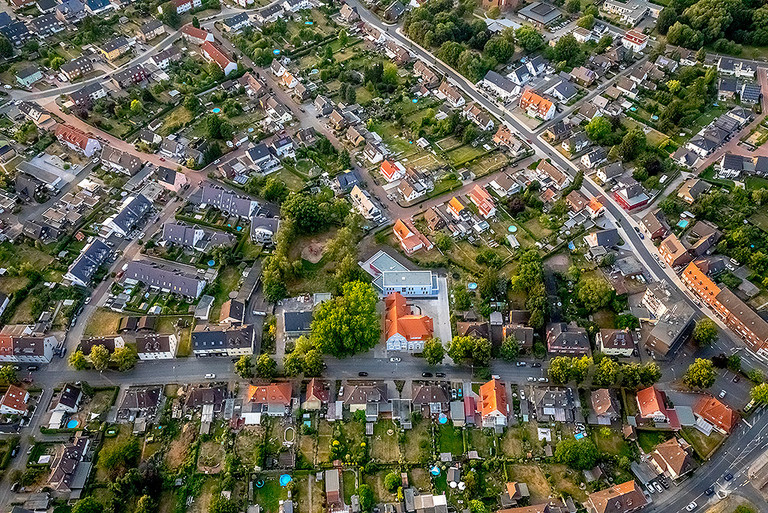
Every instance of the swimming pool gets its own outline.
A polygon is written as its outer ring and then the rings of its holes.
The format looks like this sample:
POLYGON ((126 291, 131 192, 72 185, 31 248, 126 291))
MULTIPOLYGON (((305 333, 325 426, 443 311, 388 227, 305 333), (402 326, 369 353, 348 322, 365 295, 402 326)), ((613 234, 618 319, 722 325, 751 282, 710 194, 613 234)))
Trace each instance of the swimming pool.
POLYGON ((681 219, 677 224, 677 226, 684 229, 689 225, 690 221, 691 220, 685 219, 681 219))
POLYGON ((292 480, 291 476, 287 474, 282 474, 279 479, 279 484, 283 487, 287 486, 292 480))
POLYGON ((71 419, 67 422, 66 427, 68 429, 74 429, 78 427, 79 425, 79 421, 75 419, 71 419))

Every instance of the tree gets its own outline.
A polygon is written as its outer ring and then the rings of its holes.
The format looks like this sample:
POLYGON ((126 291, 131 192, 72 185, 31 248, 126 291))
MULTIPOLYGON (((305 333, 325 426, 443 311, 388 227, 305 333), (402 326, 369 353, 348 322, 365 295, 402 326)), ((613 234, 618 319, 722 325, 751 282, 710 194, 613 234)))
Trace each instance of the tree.
POLYGON ((342 295, 322 303, 316 311, 312 325, 312 337, 323 351, 338 357, 348 356, 370 349, 378 343, 380 335, 379 317, 376 308, 378 297, 371 284, 355 281, 344 284, 342 288, 342 295))
POLYGON ((210 114, 205 121, 206 132, 209 138, 222 140, 226 141, 231 139, 233 135, 233 130, 231 125, 216 114, 210 114))
POLYGON ((678 19, 678 15, 673 8, 665 7, 659 14, 656 25, 656 27, 660 34, 666 35, 669 29, 678 19))
POLYGON ((612 294, 613 290, 609 283, 604 279, 593 276, 590 276, 580 281, 577 287, 577 299, 586 310, 590 312, 594 312, 608 305, 612 298, 612 294))
POLYGON ((0 56, 5 58, 12 57, 14 52, 13 46, 9 40, 5 35, 0 35, 0 56))
POLYGON ((482 501, 477 499, 472 499, 474 500, 470 500, 468 505, 470 513, 489 513, 489 509, 482 501))
POLYGON ((727 362, 727 368, 734 372, 739 372, 741 368, 741 357, 737 354, 733 354, 728 357, 727 362))
POLYGON ((85 370, 88 366, 88 362, 82 351, 78 350, 70 354, 68 361, 69 365, 76 370, 85 370))
POLYGON ((515 30, 515 41, 528 52, 533 52, 542 47, 544 43, 544 39, 541 33, 531 26, 525 25, 515 30))
POLYGON ((593 378, 593 384, 599 386, 610 386, 617 382, 617 380, 619 373, 619 366, 617 362, 608 357, 604 357, 600 361, 595 371, 593 378))
POLYGON ((174 28, 174 29, 178 29, 180 25, 181 18, 177 12, 176 8, 172 2, 166 2, 158 8, 162 13, 160 17, 164 23, 174 28))
POLYGON ((130 110, 131 114, 136 115, 140 114, 143 110, 143 106, 140 100, 136 99, 134 99, 133 101, 132 99, 130 106, 130 110))
POLYGON ((494 59, 499 63, 507 63, 514 53, 514 45, 506 39, 502 37, 494 37, 487 41, 484 47, 484 54, 494 59))
POLYGON ((195 28, 200 28, 200 24, 199 19, 195 16, 193 16, 192 19, 192 26, 195 28))
POLYGON ((487 339, 471 336, 456 336, 452 340, 447 353, 450 358, 456 363, 464 361, 472 360, 479 365, 486 365, 490 360, 492 347, 490 343, 487 339))
POLYGON ((348 34, 346 30, 342 28, 342 29, 339 30, 338 35, 337 35, 340 46, 343 47, 347 45, 348 41, 348 34))
POLYGON ((303 372, 304 364, 304 355, 294 350, 293 352, 286 354, 284 358, 283 365, 284 372, 286 376, 297 376, 303 372))
POLYGON ((57 56, 55 57, 54 57, 50 60, 49 67, 54 70, 58 71, 65 62, 67 62, 61 57, 57 56))
POLYGON ((617 149, 618 153, 625 162, 634 160, 645 148, 646 144, 646 137, 642 130, 638 129, 630 129, 624 136, 617 149))
POLYGON ((577 26, 585 29, 590 30, 594 27, 595 22, 595 18, 593 14, 588 14, 578 19, 577 26))
POLYGON ((356 102, 357 100, 357 96, 355 87, 348 87, 345 96, 346 101, 348 104, 352 104, 356 102))
POLYGON ((504 339, 501 345, 500 350, 500 355, 504 360, 509 361, 513 361, 517 359, 520 353, 521 349, 521 345, 519 341, 513 336, 509 336, 504 339))
POLYGON ((357 493, 359 500, 360 507, 362 511, 370 511, 374 504, 374 497, 372 489, 369 485, 365 484, 361 484, 357 489, 357 493))
POLYGON ((580 358, 573 358, 570 370, 570 379, 578 384, 585 380, 589 371, 593 364, 593 359, 588 356, 583 356, 580 358))
POLYGON ((275 376, 277 367, 277 362, 268 354, 265 353, 260 355, 257 361, 256 366, 256 375, 261 378, 267 379, 271 379, 275 376))
POLYGON ((553 383, 560 384, 565 384, 570 380, 571 368, 571 358, 563 356, 559 356, 551 359, 548 371, 549 378, 553 383))
POLYGON ((697 358, 688 368, 683 378, 683 382, 688 386, 694 388, 701 388, 703 389, 711 387, 714 383, 716 379, 716 371, 711 360, 699 358, 697 358))
POLYGON ((658 365, 654 362, 649 362, 642 365, 639 369, 639 376, 640 382, 643 386, 647 387, 652 385, 660 380, 662 375, 661 371, 658 365))
POLYGON ((131 346, 123 346, 125 347, 116 348, 112 356, 112 359, 117 366, 119 371, 123 372, 133 368, 138 360, 138 356, 135 348, 131 346))
POLYGON ((423 355, 429 365, 437 365, 442 363, 445 355, 445 350, 443 345, 439 338, 431 338, 424 343, 423 355))
POLYGON ((620 329, 632 330, 640 328, 640 323, 638 318, 631 314, 621 314, 616 317, 615 323, 617 328, 620 329))
POLYGON ((599 452, 591 439, 587 438, 576 440, 572 438, 565 438, 557 443, 555 451, 555 459, 559 462, 578 470, 586 470, 594 468, 597 462, 599 456, 599 452))
POLYGON ((391 472, 385 476, 384 483, 385 488, 390 492, 394 493, 401 484, 402 482, 400 474, 396 472, 391 472))
POLYGON ((306 353, 304 359, 304 372, 305 376, 318 376, 322 373, 324 366, 323 355, 320 349, 316 348, 313 348, 306 353))
POLYGON ((92 347, 90 357, 91 362, 96 370, 102 371, 106 369, 109 365, 110 357, 109 350, 105 346, 101 345, 97 345, 92 347))
POLYGON ((757 385, 751 389, 750 393, 751 399, 758 403, 768 404, 768 384, 762 383, 757 385))
POLYGON ((253 363, 251 355, 242 355, 235 364, 235 372, 241 377, 245 379, 253 377, 253 363))
POLYGON ((214 499, 211 504, 209 511, 209 513, 238 513, 239 509, 237 502, 231 499, 225 497, 220 494, 218 494, 214 499))
POLYGON ((597 116, 590 121, 585 127, 585 131, 590 139, 596 143, 601 144, 611 136, 613 131, 613 127, 609 120, 602 116, 597 116))
POLYGON ((92 497, 88 496, 81 499, 79 499, 71 509, 72 513, 103 513, 104 508, 102 504, 92 497))
POLYGON ((154 502, 150 496, 145 494, 138 499, 134 513, 153 513, 155 510, 155 506, 154 502))
POLYGON ((189 94, 191 95, 186 96, 184 100, 183 106, 188 110, 193 113, 197 112, 197 111, 200 106, 200 100, 193 94, 189 94))
POLYGON ((138 438, 130 438, 121 443, 104 447, 99 454, 99 463, 113 476, 118 476, 123 474, 138 464, 141 454, 141 448, 138 438))
POLYGON ((288 197, 280 209, 284 218, 289 217, 294 221, 295 227, 300 233, 314 233, 323 229, 327 226, 327 221, 320 207, 318 200, 313 196, 306 194, 298 194, 292 193, 288 197))
POLYGON ((568 0, 566 3, 565 8, 568 13, 573 14, 578 13, 581 9, 581 1, 579 0, 568 0))
POLYGON ((558 39, 553 48, 553 54, 556 61, 560 62, 564 61, 570 64, 574 63, 574 60, 581 54, 581 46, 572 34, 566 34, 558 39))
POLYGON ((696 322, 692 335, 694 342, 700 347, 706 347, 711 346, 718 337, 718 328, 716 323, 709 318, 703 318, 696 322))
POLYGON ((18 379, 16 373, 16 371, 12 365, 5 365, 0 368, 0 383, 4 385, 13 384, 18 383, 18 379))

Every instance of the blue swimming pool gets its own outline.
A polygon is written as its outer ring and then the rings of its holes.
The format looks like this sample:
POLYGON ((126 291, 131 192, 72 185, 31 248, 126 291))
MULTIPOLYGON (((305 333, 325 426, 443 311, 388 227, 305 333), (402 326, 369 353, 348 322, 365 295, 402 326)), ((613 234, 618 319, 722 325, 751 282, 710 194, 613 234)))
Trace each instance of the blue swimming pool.
POLYGON ((79 425, 79 421, 75 419, 71 419, 67 422, 66 427, 68 429, 74 429, 78 427, 79 425))
POLYGON ((677 224, 678 227, 685 229, 689 225, 690 221, 691 220, 685 219, 681 219, 677 224))
POLYGON ((291 476, 287 474, 282 474, 279 479, 280 485, 284 487, 288 485, 292 480, 291 476))

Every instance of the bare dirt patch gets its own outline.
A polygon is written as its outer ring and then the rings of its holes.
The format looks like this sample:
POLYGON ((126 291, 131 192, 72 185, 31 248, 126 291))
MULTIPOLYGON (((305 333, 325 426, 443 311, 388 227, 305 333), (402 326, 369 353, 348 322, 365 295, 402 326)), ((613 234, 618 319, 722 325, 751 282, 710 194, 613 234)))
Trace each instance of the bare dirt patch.
POLYGON ((198 459, 198 470, 207 474, 217 474, 222 470, 225 454, 224 448, 220 443, 211 441, 201 444, 198 459))
POLYGON ((551 493, 551 489, 546 477, 537 464, 513 464, 508 467, 508 476, 510 481, 514 481, 527 483, 531 496, 531 504, 538 504, 548 500, 551 493))
POLYGON ((331 238, 327 233, 308 240, 301 249, 301 258, 313 264, 319 263, 322 259, 328 242, 329 242, 331 238))
POLYGON ((260 464, 259 459, 259 448, 262 444, 264 439, 264 428, 261 426, 248 426, 239 433, 235 441, 235 450, 237 454, 241 459, 244 465, 251 467, 260 464))
POLYGON ((180 467, 186 457, 190 445, 195 437, 195 426, 190 423, 186 423, 183 427, 180 435, 170 443, 166 456, 166 462, 169 467, 174 470, 180 467))

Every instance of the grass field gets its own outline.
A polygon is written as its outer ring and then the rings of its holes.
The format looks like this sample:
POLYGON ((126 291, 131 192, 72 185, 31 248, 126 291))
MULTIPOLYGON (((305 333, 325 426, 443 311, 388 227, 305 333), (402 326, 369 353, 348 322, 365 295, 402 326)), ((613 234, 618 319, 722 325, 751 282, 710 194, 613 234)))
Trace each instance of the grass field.
POLYGON ((470 165, 470 170, 474 173, 477 178, 493 173, 506 166, 509 161, 506 155, 500 152, 495 152, 490 154, 489 154, 484 157, 477 160, 470 165))
POLYGON ((210 318, 211 322, 218 321, 220 313, 221 305, 228 300, 230 292, 238 290, 241 273, 237 267, 233 266, 228 266, 219 270, 215 284, 214 302, 210 314, 210 318))
POLYGON ((659 431, 655 431, 637 430, 638 443, 644 452, 649 453, 659 444, 669 439, 671 434, 659 431))
POLYGON ((122 314, 106 309, 99 308, 92 314, 84 331, 84 335, 93 337, 115 335, 118 330, 120 320, 123 316, 122 314))
POLYGON ((703 459, 708 459, 711 454, 721 445, 724 440, 724 436, 713 430, 710 436, 706 436, 701 432, 694 428, 685 427, 681 429, 681 434, 684 439, 689 442, 698 455, 703 459))
POLYGON ((632 457, 632 452, 622 433, 620 433, 609 428, 601 428, 593 431, 592 436, 593 440, 600 451, 610 454, 620 456, 632 457))
POLYGON ((463 143, 459 140, 453 136, 449 136, 436 142, 436 144, 442 151, 448 151, 460 147, 463 143))
POLYGON ((451 425, 446 424, 439 426, 437 431, 438 445, 439 452, 449 452, 456 457, 464 454, 464 446, 461 428, 456 428, 451 425))
POLYGON ((374 424, 374 432, 371 442, 371 457, 386 462, 397 462, 400 457, 400 453, 398 441, 398 430, 394 423, 390 420, 382 420, 374 424))
POLYGON ((530 504, 538 504, 547 501, 551 493, 551 488, 546 476, 538 465, 531 463, 529 464, 512 464, 507 466, 507 476, 509 481, 522 482, 527 484, 530 494, 530 504))
POLYGON ((424 462, 428 460, 431 454, 431 422, 423 419, 418 422, 413 423, 412 429, 405 432, 405 441, 403 445, 403 453, 407 461, 416 462, 424 462))
POLYGON ((460 167, 469 162, 487 153, 487 151, 480 145, 474 147, 468 144, 466 144, 446 152, 446 154, 451 162, 456 167, 460 167))

